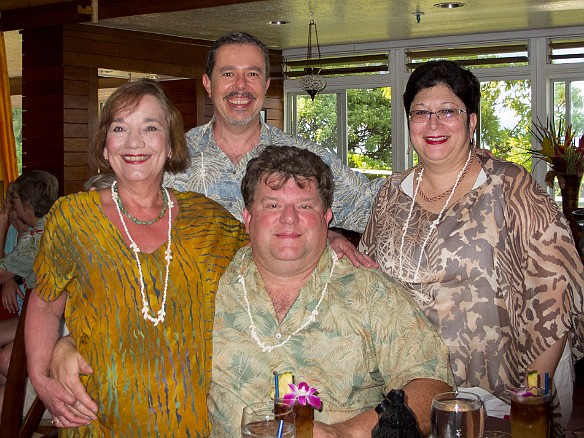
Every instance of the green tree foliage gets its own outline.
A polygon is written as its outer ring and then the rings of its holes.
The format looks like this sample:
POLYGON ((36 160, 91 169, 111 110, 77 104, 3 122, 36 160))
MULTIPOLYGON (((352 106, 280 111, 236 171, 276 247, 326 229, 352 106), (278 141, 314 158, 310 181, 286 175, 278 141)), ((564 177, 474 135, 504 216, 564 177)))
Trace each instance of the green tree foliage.
POLYGON ((336 105, 336 94, 319 94, 312 102, 309 96, 298 96, 297 101, 297 110, 298 116, 297 133, 302 137, 308 139, 321 145, 327 147, 333 151, 337 151, 337 128, 336 105))
MULTIPOLYGON (((571 108, 569 109, 571 113, 571 123, 578 136, 584 135, 584 97, 581 90, 584 90, 584 81, 579 81, 571 85, 571 108)), ((556 82, 554 85, 554 114, 556 122, 561 118, 565 118, 567 108, 566 93, 566 88, 567 84, 563 82, 556 82)))
POLYGON ((13 123, 13 127, 15 139, 18 170, 19 174, 21 173, 22 169, 22 109, 12 109, 13 123))
MULTIPOLYGON (((352 89, 347 91, 348 117, 348 150, 351 155, 358 154, 364 157, 364 162, 375 163, 375 168, 391 169, 392 156, 391 117, 391 91, 390 87, 369 89, 352 89)), ((359 163, 355 159, 355 164, 359 163)))
MULTIPOLYGON (((356 168, 391 170, 391 89, 387 87, 370 89, 347 89, 348 135, 348 154, 349 166, 356 168)), ((337 151, 337 105, 336 94, 318 94, 314 101, 305 96, 298 96, 297 100, 298 112, 298 122, 297 131, 299 135, 327 147, 333 151, 337 151)))
POLYGON ((523 80, 515 81, 489 81, 481 84, 481 100, 480 135, 481 143, 478 147, 490 149, 495 156, 531 168, 531 157, 524 152, 531 147, 529 129, 531 121, 531 93, 529 81, 523 80))

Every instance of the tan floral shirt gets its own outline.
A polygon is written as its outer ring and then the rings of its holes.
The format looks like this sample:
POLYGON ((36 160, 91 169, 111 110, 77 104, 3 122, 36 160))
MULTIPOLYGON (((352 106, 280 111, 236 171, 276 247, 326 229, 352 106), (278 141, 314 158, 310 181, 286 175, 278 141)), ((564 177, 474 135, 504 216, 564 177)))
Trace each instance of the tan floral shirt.
POLYGON ((216 313, 213 334, 213 372, 208 402, 214 437, 238 437, 242 410, 247 404, 268 400, 273 381, 273 371, 294 373, 297 383, 304 381, 318 390, 323 403, 323 411, 315 413, 315 419, 329 423, 343 421, 377 405, 381 400, 381 394, 393 388, 400 388, 415 378, 430 378, 444 381, 452 386, 454 382, 448 363, 448 351, 419 308, 404 290, 380 271, 354 267, 346 258, 336 261, 331 278, 334 255, 328 247, 311 276, 282 322, 278 323, 268 293, 253 261, 251 248, 241 248, 221 279, 216 298, 216 313), (320 298, 324 287, 328 285, 314 322, 293 336, 284 345, 269 352, 262 352, 250 334, 250 320, 240 277, 244 282, 250 310, 259 339, 267 345, 279 344, 307 320, 320 298))

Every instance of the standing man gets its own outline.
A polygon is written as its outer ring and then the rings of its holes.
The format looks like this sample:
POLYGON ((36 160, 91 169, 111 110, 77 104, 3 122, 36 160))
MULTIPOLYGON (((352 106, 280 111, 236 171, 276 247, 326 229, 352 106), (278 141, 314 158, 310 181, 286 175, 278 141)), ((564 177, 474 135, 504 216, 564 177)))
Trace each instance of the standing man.
POLYGON ((261 121, 260 115, 270 83, 270 67, 268 47, 252 35, 245 33, 230 33, 215 41, 209 53, 203 83, 214 107, 214 117, 208 124, 194 128, 186 134, 191 157, 191 164, 185 172, 175 175, 166 175, 164 183, 174 188, 202 193, 220 203, 238 219, 242 221, 243 202, 240 191, 240 186, 248 161, 259 154, 266 145, 291 145, 307 149, 317 154, 331 167, 335 180, 335 194, 332 209, 333 213, 332 226, 362 232, 368 220, 373 201, 384 179, 371 181, 342 164, 340 160, 327 149, 307 140, 287 134, 261 121))
POLYGON ((268 146, 258 157, 250 161, 241 188, 245 205, 243 216, 252 246, 240 249, 221 278, 216 297, 216 310, 213 334, 213 370, 208 405, 213 427, 212 437, 238 437, 242 411, 246 404, 268 400, 274 372, 292 371, 298 382, 304 381, 318 390, 323 403, 322 412, 315 412, 314 437, 369 437, 378 417, 373 408, 381 401, 381 394, 401 387, 424 435, 430 431, 430 408, 432 397, 437 393, 450 390, 454 383, 448 360, 448 349, 404 288, 380 271, 354 266, 345 259, 338 259, 327 243, 327 229, 332 216, 331 208, 334 186, 331 170, 318 156, 304 149, 268 146))

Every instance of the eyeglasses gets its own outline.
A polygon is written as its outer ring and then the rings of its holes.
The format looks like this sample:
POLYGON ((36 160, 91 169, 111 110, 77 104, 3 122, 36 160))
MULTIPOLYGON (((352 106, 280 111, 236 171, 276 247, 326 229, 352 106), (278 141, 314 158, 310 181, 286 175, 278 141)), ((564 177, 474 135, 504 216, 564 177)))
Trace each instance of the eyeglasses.
POLYGON ((444 123, 449 123, 453 122, 458 119, 461 113, 466 113, 466 110, 462 109, 442 109, 434 112, 426 110, 413 110, 409 112, 409 118, 411 122, 416 123, 426 123, 431 119, 432 114, 436 115, 436 118, 444 123))

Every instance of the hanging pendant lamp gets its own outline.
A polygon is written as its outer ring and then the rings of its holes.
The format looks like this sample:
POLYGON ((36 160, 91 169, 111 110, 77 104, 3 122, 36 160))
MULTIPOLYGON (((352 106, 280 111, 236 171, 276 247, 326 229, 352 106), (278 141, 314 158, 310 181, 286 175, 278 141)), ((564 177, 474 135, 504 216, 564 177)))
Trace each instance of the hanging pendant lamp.
MULTIPOLYGON (((312 101, 314 101, 315 96, 326 87, 326 80, 320 74, 321 68, 309 67, 304 68, 305 75, 300 78, 300 82, 301 88, 311 96, 312 101)), ((307 61, 310 66, 310 61, 312 61, 312 32, 313 26, 315 35, 316 45, 318 52, 318 59, 321 60, 320 46, 319 46, 317 26, 313 19, 309 24, 307 55, 307 61)))

